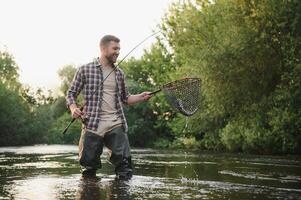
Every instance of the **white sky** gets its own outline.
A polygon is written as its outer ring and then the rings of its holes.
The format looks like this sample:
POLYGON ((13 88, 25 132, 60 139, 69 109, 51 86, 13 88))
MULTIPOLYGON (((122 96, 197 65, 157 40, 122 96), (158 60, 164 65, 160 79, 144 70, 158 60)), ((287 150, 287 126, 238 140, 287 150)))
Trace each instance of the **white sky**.
MULTIPOLYGON (((151 33, 161 21, 161 19, 171 3, 176 0, 76 0, 0 0, 0 51, 5 49, 13 55, 20 69, 20 81, 33 87, 41 87, 44 89, 53 89, 58 87, 60 83, 57 73, 58 69, 67 64, 73 64, 77 65, 84 64, 99 55, 98 42, 103 35, 110 34, 118 36, 121 40, 121 53, 119 58, 121 58, 135 46, 151 33)), ((155 40, 152 39, 140 46, 131 56, 137 57, 142 55, 143 49, 148 47, 155 40)))

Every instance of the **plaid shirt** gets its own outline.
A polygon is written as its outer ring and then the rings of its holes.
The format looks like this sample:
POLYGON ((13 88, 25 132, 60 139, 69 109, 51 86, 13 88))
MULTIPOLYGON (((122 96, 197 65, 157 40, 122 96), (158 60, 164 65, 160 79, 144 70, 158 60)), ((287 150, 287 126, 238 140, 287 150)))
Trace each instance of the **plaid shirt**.
MULTIPOLYGON (((68 91, 66 99, 68 107, 76 102, 76 99, 80 92, 83 91, 84 103, 83 111, 85 120, 84 122, 85 128, 95 131, 97 131, 98 126, 100 121, 100 115, 101 101, 103 93, 103 79, 104 79, 99 59, 96 59, 92 62, 87 64, 80 67, 77 71, 72 82, 71 86, 68 91)), ((116 100, 117 115, 121 118, 125 130, 127 133, 128 128, 126 120, 123 109, 123 104, 127 104, 127 101, 130 94, 129 94, 125 84, 124 74, 120 68, 116 68, 115 72, 116 76, 115 77, 117 85, 116 100)))

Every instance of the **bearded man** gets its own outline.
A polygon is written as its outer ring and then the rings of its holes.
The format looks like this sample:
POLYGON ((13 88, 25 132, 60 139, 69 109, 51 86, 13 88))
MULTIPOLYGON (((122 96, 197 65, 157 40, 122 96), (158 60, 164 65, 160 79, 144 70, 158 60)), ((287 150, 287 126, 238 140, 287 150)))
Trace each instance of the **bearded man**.
POLYGON ((104 145, 111 150, 110 162, 114 165, 115 169, 116 177, 123 179, 131 179, 133 172, 129 141, 127 134, 128 127, 124 113, 123 105, 131 105, 137 103, 146 101, 151 97, 150 92, 145 92, 135 95, 129 94, 125 82, 124 74, 121 69, 114 65, 120 53, 120 40, 116 37, 112 35, 106 35, 100 41, 100 57, 85 65, 79 67, 68 91, 66 99, 73 118, 81 118, 83 122, 83 127, 79 144, 79 161, 82 168, 82 173, 83 177, 90 177, 96 176, 96 170, 102 167, 100 157, 103 151, 104 145), (76 104, 76 98, 83 91, 84 106, 82 111, 76 104))

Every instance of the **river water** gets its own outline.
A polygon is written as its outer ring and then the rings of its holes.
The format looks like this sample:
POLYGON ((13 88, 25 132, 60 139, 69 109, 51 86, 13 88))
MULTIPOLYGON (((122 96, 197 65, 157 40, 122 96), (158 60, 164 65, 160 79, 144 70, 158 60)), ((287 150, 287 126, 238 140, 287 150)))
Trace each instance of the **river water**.
POLYGON ((301 156, 268 156, 199 152, 193 152, 177 150, 132 149, 135 173, 131 181, 115 181, 113 167, 108 163, 106 150, 102 156, 103 168, 97 172, 97 179, 81 179, 80 170, 77 159, 77 146, 71 145, 38 145, 36 146, 14 147, 0 148, 0 199, 26 199, 30 200, 75 199, 164 199, 289 199, 301 199, 301 156))

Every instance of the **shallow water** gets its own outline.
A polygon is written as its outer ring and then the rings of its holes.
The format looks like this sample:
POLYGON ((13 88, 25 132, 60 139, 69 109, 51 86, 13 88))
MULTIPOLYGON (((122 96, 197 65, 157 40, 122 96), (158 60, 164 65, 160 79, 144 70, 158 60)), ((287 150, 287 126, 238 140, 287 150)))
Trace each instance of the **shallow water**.
POLYGON ((77 160, 77 146, 69 145, 39 145, 37 146, 0 148, 0 199, 37 199, 41 200, 54 199, 301 199, 301 156, 262 156, 200 152, 196 153, 184 151, 143 149, 133 149, 132 153, 134 164, 135 174, 130 181, 121 181, 115 180, 113 168, 107 161, 106 150, 102 156, 103 168, 97 172, 98 179, 81 180, 80 170, 77 160))

